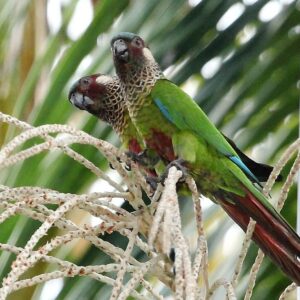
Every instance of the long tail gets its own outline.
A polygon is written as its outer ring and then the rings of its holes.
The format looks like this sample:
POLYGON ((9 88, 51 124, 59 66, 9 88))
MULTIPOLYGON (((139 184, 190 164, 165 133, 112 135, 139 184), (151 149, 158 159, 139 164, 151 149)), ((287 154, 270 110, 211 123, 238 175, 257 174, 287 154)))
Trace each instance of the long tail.
POLYGON ((220 204, 230 217, 246 232, 250 217, 257 222, 255 228, 252 238, 253 240, 272 261, 293 281, 298 285, 300 285, 300 238, 297 234, 283 218, 274 210, 267 207, 247 191, 246 196, 242 197, 235 195, 232 200, 235 202, 234 204, 223 199, 221 199, 220 204))

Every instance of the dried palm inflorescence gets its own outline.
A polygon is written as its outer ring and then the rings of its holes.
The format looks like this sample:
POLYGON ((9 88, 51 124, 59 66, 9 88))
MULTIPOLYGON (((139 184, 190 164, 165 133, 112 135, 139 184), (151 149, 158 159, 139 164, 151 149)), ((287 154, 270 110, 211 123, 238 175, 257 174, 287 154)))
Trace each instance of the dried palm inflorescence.
MULTIPOLYGON (((137 165, 128 161, 127 157, 112 145, 66 125, 45 125, 35 128, 10 116, 0 113, 0 121, 24 130, 4 146, 0 152, 0 169, 6 168, 44 151, 58 149, 84 166, 98 177, 106 181, 114 188, 116 192, 101 192, 85 194, 67 194, 41 187, 11 187, 0 185, 0 206, 2 210, 0 217, 0 223, 15 215, 21 215, 42 222, 23 248, 0 243, 0 250, 10 252, 17 255, 9 273, 3 281, 0 290, 0 299, 4 299, 12 292, 22 288, 45 282, 51 279, 78 276, 86 276, 112 286, 111 299, 125 299, 130 295, 136 299, 164 299, 154 287, 153 278, 156 278, 172 291, 176 299, 209 299, 218 287, 223 286, 226 290, 228 299, 236 299, 235 289, 245 256, 250 243, 254 222, 250 223, 243 244, 243 249, 239 257, 233 277, 228 279, 220 279, 210 284, 208 278, 208 252, 202 217, 202 211, 198 192, 195 183, 191 177, 186 177, 186 183, 191 192, 194 205, 194 215, 197 227, 197 251, 191 256, 191 249, 182 232, 181 220, 176 185, 183 174, 173 166, 170 170, 164 186, 159 184, 157 190, 153 195, 137 165), (80 266, 65 260, 50 255, 51 251, 78 238, 84 239, 108 255, 115 262, 104 265, 80 266), (69 147, 73 143, 91 145, 101 152, 122 177, 125 188, 114 181, 89 160, 69 147), (102 221, 99 225, 93 226, 86 224, 79 226, 67 218, 66 213, 77 207, 93 216, 100 217, 102 221), (38 261, 56 265, 57 270, 20 280, 20 276, 35 265, 38 261), (127 247, 123 249, 101 239, 101 234, 114 232, 118 232, 128 239, 127 247), (115 198, 121 198, 129 202, 135 211, 130 213, 110 201, 115 198), (54 236, 41 246, 36 247, 47 234, 48 230, 53 227, 63 230, 63 234, 54 236), (132 253, 134 245, 144 252, 148 259, 142 262, 137 260, 132 253), (43 141, 26 149, 20 150, 24 143, 35 137, 41 137, 43 141), (168 256, 172 247, 175 251, 174 271, 168 256), (151 200, 151 205, 146 206, 142 198, 143 189, 151 200), (120 160, 131 164, 131 175, 126 171, 124 165, 120 160), (47 204, 55 204, 57 209, 48 209, 47 204), (124 275, 129 275, 130 280, 124 281, 124 275), (140 238, 139 233, 145 236, 146 242, 140 238), (107 273, 116 275, 111 277, 107 273)), ((269 193, 276 177, 289 159, 299 149, 300 141, 298 140, 288 148, 275 168, 264 190, 265 194, 269 193)), ((283 187, 277 209, 281 209, 299 165, 300 160, 298 156, 283 187)), ((260 250, 251 272, 245 299, 250 299, 263 254, 260 250)), ((281 294, 281 299, 285 299, 288 294, 295 289, 296 285, 292 284, 281 294)))

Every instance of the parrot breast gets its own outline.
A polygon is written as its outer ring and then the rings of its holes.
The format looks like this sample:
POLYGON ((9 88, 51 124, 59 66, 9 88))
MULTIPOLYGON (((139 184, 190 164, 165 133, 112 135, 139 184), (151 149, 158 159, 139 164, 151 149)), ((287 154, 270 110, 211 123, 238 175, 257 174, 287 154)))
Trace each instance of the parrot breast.
POLYGON ((146 143, 149 148, 155 150, 155 151, 160 157, 169 162, 170 162, 176 159, 173 146, 171 137, 160 131, 156 129, 151 128, 151 135, 146 139, 146 143))
POLYGON ((140 144, 137 139, 133 138, 131 138, 128 144, 128 147, 129 151, 137 154, 141 152, 142 152, 143 149, 142 148, 140 144))

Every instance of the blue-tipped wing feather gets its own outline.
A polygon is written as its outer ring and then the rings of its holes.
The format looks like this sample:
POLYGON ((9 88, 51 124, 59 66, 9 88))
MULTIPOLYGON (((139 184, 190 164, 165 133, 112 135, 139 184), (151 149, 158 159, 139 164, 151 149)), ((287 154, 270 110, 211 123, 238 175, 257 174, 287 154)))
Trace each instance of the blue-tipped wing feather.
POLYGON ((174 84, 166 79, 158 80, 151 93, 155 104, 157 105, 163 115, 172 123, 181 130, 189 130, 200 136, 202 138, 221 153, 227 157, 241 169, 252 181, 257 183, 260 185, 259 180, 243 162, 239 157, 232 147, 214 125, 210 121, 203 111, 201 109, 190 97, 174 84))

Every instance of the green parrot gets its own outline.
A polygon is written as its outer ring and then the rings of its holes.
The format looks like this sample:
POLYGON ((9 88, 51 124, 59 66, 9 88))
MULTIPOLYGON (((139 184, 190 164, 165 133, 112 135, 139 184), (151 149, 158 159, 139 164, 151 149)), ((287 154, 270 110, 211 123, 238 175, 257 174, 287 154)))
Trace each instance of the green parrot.
MULTIPOLYGON (((82 77, 73 84, 69 92, 69 100, 73 105, 82 110, 86 110, 93 115, 112 126, 113 130, 117 133, 122 143, 122 148, 131 152, 136 155, 134 159, 138 161, 142 160, 142 165, 146 165, 151 169, 153 174, 154 172, 153 168, 156 167, 148 163, 154 163, 158 160, 150 159, 147 163, 147 157, 141 156, 140 154, 144 149, 144 144, 142 138, 133 124, 130 118, 126 103, 121 91, 121 86, 119 78, 115 76, 114 77, 98 73, 82 77)), ((223 134, 225 138, 230 144, 247 167, 252 171, 261 183, 267 180, 273 168, 265 164, 258 163, 254 161, 246 155, 238 148, 234 142, 223 134)), ((277 180, 281 180, 279 176, 277 180)))
POLYGON ((112 39, 111 45, 116 72, 120 80, 122 93, 125 97, 130 117, 144 141, 147 147, 155 151, 163 160, 179 167, 193 176, 201 193, 220 205, 233 220, 245 231, 251 217, 257 222, 252 238, 256 243, 288 277, 299 285, 300 281, 300 237, 268 201, 255 184, 259 184, 258 178, 245 164, 231 145, 211 122, 205 114, 193 100, 175 84, 165 78, 160 68, 149 49, 141 37, 132 33, 125 32, 119 34, 112 39))

